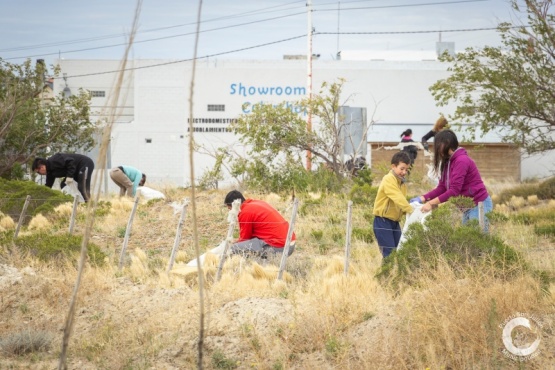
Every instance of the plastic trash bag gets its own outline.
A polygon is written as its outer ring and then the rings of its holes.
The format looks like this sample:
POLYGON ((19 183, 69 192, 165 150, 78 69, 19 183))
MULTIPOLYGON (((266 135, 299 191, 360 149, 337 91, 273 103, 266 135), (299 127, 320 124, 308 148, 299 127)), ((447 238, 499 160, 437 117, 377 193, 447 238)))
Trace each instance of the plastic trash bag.
POLYGON ((412 213, 408 215, 405 223, 403 227, 401 237, 397 248, 399 251, 402 247, 403 243, 407 240, 406 236, 406 232, 410 224, 417 222, 424 224, 426 218, 431 215, 431 211, 425 213, 421 211, 422 204, 413 202, 411 205, 414 209, 412 213))
POLYGON ((157 191, 157 190, 144 186, 137 188, 140 192, 141 197, 146 200, 157 199, 165 199, 165 195, 159 191, 157 191))
POLYGON ((430 164, 426 164, 428 170, 427 172, 427 176, 428 180, 432 185, 437 186, 439 182, 439 178, 435 172, 432 165, 430 164))
MULTIPOLYGON (((226 241, 224 240, 216 247, 212 249, 208 252, 207 253, 211 253, 217 255, 218 257, 222 255, 225 249, 225 245, 226 241)), ((187 266, 197 266, 197 259, 195 258, 189 262, 188 261, 187 266)), ((204 264, 205 256, 207 254, 205 253, 200 256, 200 260, 201 266, 204 264)), ((229 253, 230 248, 227 252, 229 253)))
POLYGON ((85 202, 85 201, 81 193, 78 189, 76 182, 74 181, 73 183, 67 184, 61 190, 64 194, 69 195, 73 197, 77 197, 78 201, 78 202, 82 203, 85 202))

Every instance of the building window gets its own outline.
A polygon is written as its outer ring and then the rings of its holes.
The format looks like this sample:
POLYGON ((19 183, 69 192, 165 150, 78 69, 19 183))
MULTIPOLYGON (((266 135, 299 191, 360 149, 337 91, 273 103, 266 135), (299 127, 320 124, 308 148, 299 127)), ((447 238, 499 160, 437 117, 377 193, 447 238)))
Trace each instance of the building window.
POLYGON ((97 91, 94 90, 90 91, 91 98, 92 97, 105 97, 105 91, 97 91))
POLYGON ((209 103, 208 107, 208 111, 225 111, 225 105, 210 105, 209 103))
POLYGON ((145 138, 145 142, 148 143, 152 143, 152 138, 145 138))

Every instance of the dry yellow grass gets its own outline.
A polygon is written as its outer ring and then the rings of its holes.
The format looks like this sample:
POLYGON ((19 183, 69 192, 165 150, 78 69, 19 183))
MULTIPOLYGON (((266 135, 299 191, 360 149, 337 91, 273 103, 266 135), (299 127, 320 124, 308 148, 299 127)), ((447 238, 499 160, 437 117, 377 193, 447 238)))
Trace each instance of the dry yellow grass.
POLYGON ((29 223, 28 228, 28 230, 45 230, 50 229, 52 225, 48 220, 48 219, 41 214, 37 214, 39 215, 34 216, 29 223))
POLYGON ((73 205, 70 203, 63 203, 54 208, 55 213, 59 216, 70 216, 72 213, 73 209, 73 205))
POLYGON ((538 204, 539 202, 538 196, 536 195, 531 195, 527 197, 527 201, 528 205, 529 205, 533 206, 538 204))
POLYGON ((1 214, 0 215, 0 231, 5 231, 7 230, 14 229, 16 224, 15 223, 13 219, 9 216, 8 216, 1 214))
POLYGON ((526 202, 524 198, 522 197, 512 196, 508 203, 509 206, 516 210, 521 208, 525 206, 526 204, 526 202))
MULTIPOLYGON (((526 274, 504 281, 486 270, 475 271, 461 280, 445 266, 421 279, 415 287, 401 291, 394 291, 374 277, 381 260, 376 244, 353 241, 348 275, 344 274, 344 242, 331 239, 331 230, 336 228, 344 235, 346 200, 326 195, 317 206, 297 218, 298 249, 288 260, 284 280, 276 281, 278 260, 265 265, 237 256, 227 259, 220 282, 214 281, 218 258, 208 253, 205 262, 205 367, 216 368, 211 358, 217 350, 240 368, 347 368, 351 369, 448 368, 515 368, 519 365, 499 354, 502 347, 500 323, 516 311, 540 315, 548 328, 554 327, 550 297, 541 292, 538 279, 526 274), (323 230, 322 240, 310 236, 312 230, 323 230)), ((97 220, 92 241, 103 240, 106 244, 105 251, 111 255, 106 267, 87 267, 84 273, 70 354, 69 368, 195 368, 199 330, 199 298, 196 266, 184 275, 165 273, 175 234, 177 219, 167 201, 139 207, 130 237, 125 267, 120 273, 117 267, 117 259, 132 203, 114 199, 110 213, 97 220)), ((61 341, 58 329, 62 326, 76 273, 74 265, 55 269, 32 259, 17 259, 14 253, 9 262, 21 270, 31 265, 36 275, 23 274, 19 285, 4 287, 2 296, 0 337, 18 331, 22 324, 55 333, 54 351, 40 354, 39 364, 52 367, 61 341)), ((198 220, 202 250, 210 250, 224 238, 227 230, 226 211, 220 206, 226 191, 200 193, 198 197, 198 220)), ((520 251, 530 251, 541 245, 546 249, 555 247, 547 238, 536 236, 531 225, 510 222, 492 224, 492 232, 520 251)), ((192 258, 190 220, 187 218, 174 270, 178 270, 192 258)), ((359 228, 371 228, 365 214, 370 208, 356 205, 353 209, 353 224, 359 228)), ((547 348, 555 348, 553 337, 542 337, 543 354, 533 363, 538 369, 550 363, 547 348)), ((29 358, 0 359, 0 367, 33 367, 29 358)), ((290 197, 275 197, 272 203, 280 210, 290 210, 290 197)), ((179 201, 189 194, 183 190, 167 189, 173 199, 179 201)), ((541 260, 554 260, 552 252, 546 251, 541 260)), ((555 284, 546 288, 554 295, 555 284)), ((525 257, 536 258, 533 254, 525 253, 525 257)), ((507 215, 516 212, 506 208, 507 215)))

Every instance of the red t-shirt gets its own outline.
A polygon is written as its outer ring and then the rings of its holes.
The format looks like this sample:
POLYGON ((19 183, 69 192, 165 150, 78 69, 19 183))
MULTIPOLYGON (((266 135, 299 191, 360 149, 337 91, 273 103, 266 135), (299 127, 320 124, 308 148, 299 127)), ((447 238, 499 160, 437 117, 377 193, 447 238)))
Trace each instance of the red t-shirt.
MULTIPOLYGON (((240 231, 239 242, 255 238, 259 238, 271 246, 283 248, 286 241, 289 224, 281 215, 277 210, 267 203, 261 200, 247 199, 241 205, 240 211, 238 217, 240 231)), ((296 239, 295 232, 292 235, 292 241, 296 239)))

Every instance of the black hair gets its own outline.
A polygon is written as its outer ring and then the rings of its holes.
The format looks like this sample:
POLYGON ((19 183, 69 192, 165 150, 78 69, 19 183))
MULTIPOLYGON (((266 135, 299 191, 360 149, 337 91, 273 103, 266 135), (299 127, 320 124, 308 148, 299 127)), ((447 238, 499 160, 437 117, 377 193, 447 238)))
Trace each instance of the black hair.
POLYGON ((391 160, 391 164, 393 164, 397 166, 401 162, 406 164, 409 165, 411 164, 411 160, 410 157, 407 152, 401 151, 394 154, 391 160))
POLYGON ((146 174, 144 173, 142 173, 142 177, 141 180, 143 184, 143 186, 146 181, 146 174))
POLYGON ((225 205, 227 205, 231 206, 234 200, 239 199, 241 200, 241 203, 245 201, 245 199, 241 192, 240 192, 236 190, 231 190, 226 196, 224 202, 225 205))
POLYGON ((400 136, 401 137, 408 136, 412 135, 412 130, 410 129, 408 129, 404 131, 400 136))
POLYGON ((32 164, 32 166, 31 170, 34 171, 40 167, 38 166, 44 165, 48 164, 47 163, 45 158, 44 158, 39 157, 35 158, 32 164))
POLYGON ((436 134, 434 138, 434 161, 433 166, 435 173, 441 175, 443 172, 450 155, 449 154, 449 150, 455 151, 459 147, 459 143, 456 135, 453 131, 448 129, 444 129, 436 134))

